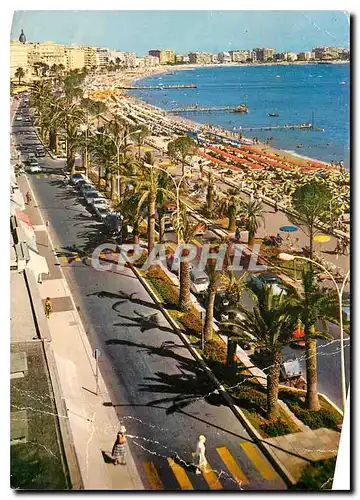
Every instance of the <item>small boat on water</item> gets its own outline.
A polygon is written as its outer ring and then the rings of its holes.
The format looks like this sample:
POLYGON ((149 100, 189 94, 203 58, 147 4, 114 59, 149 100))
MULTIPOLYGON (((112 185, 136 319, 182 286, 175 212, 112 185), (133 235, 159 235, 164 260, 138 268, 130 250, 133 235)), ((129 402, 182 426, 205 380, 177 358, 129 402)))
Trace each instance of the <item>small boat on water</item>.
POLYGON ((280 78, 280 75, 276 75, 276 78, 280 78))
POLYGON ((346 85, 346 83, 347 82, 344 81, 340 82, 340 85, 346 85))
POLYGON ((231 111, 234 113, 248 113, 248 109, 246 105, 244 104, 242 104, 237 106, 231 111))
POLYGON ((281 115, 278 113, 269 113, 267 114, 271 117, 278 117, 281 115))

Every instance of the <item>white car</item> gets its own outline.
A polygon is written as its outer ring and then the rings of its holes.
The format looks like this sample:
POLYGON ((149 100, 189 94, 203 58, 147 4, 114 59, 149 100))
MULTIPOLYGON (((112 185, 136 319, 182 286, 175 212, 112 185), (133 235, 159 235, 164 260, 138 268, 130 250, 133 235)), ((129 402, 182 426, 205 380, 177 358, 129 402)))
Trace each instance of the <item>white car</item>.
POLYGON ((101 205, 102 206, 96 206, 95 205, 94 210, 96 214, 101 220, 105 220, 107 216, 109 216, 111 213, 110 209, 101 205))
POLYGON ((196 269, 192 269, 190 273, 190 290, 195 294, 202 294, 206 292, 208 288, 209 284, 209 279, 207 275, 204 271, 201 271, 196 269))
POLYGON ((80 187, 80 191, 84 196, 87 191, 95 191, 95 189, 93 185, 89 183, 85 183, 80 187))
POLYGON ((31 164, 28 168, 28 172, 33 173, 38 173, 42 172, 42 169, 39 164, 31 164))
POLYGON ((91 205, 95 208, 96 207, 100 207, 104 208, 109 209, 109 207, 107 201, 104 197, 99 196, 98 198, 94 198, 89 201, 91 205))
POLYGON ((91 204, 93 199, 99 198, 100 197, 100 193, 95 189, 94 188, 90 190, 86 190, 83 194, 84 197, 86 202, 89 204, 91 204))

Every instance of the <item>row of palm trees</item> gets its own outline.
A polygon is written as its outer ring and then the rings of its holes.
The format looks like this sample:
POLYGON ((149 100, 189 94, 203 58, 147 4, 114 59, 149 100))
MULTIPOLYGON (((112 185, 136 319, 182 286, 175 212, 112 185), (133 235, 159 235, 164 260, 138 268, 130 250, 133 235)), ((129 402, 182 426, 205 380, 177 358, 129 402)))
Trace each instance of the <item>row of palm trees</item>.
MULTIPOLYGON (((126 222, 133 227, 133 239, 138 238, 142 221, 147 222, 147 249, 150 254, 156 242, 155 220, 159 218, 159 241, 163 239, 162 220, 166 203, 175 200, 173 181, 163 168, 158 167, 152 154, 148 151, 141 157, 141 146, 149 130, 141 124, 133 126, 114 114, 110 118, 102 116, 108 111, 103 103, 93 101, 84 96, 82 85, 85 74, 74 73, 61 80, 60 93, 58 88, 54 89, 49 81, 40 81, 33 84, 30 105, 35 109, 37 126, 43 139, 56 154, 58 147, 58 137, 61 132, 65 136, 67 147, 67 166, 70 171, 74 169, 76 151, 80 152, 83 158, 83 164, 87 166, 92 162, 98 166, 98 183, 105 176, 106 186, 112 199, 118 199, 117 207, 123 215, 126 222), (137 158, 131 153, 127 138, 132 132, 138 143, 137 158), (119 179, 119 193, 116 192, 116 179, 119 179)), ((207 304, 204 331, 205 342, 209 341, 213 334, 214 299, 220 285, 224 286, 230 300, 229 321, 221 324, 221 330, 228 336, 228 363, 232 364, 237 342, 246 338, 256 345, 265 349, 271 356, 271 366, 268 373, 268 416, 273 419, 277 417, 277 398, 282 350, 285 345, 293 340, 293 333, 300 321, 304 327, 306 339, 307 377, 307 407, 311 410, 318 410, 316 353, 315 326, 317 319, 331 318, 335 299, 330 295, 324 296, 315 284, 311 268, 303 273, 303 293, 288 288, 279 295, 274 295, 270 287, 259 288, 247 281, 245 273, 240 277, 225 271, 217 271, 210 261, 207 269, 210 283, 207 294, 207 304), (246 286, 254 298, 254 306, 250 312, 241 307, 241 296, 246 286), (241 311, 242 320, 235 311, 241 311)), ((228 215, 231 230, 239 215, 245 213, 251 242, 254 238, 262 214, 259 202, 250 200, 247 204, 239 199, 236 192, 231 192, 222 202, 220 212, 228 215)), ((195 143, 188 137, 180 137, 169 143, 168 150, 169 156, 180 165, 184 177, 187 163, 196 150, 195 143)), ((197 224, 190 221, 184 205, 180 203, 179 210, 173 218, 179 244, 189 244, 195 236, 197 224)), ((185 311, 191 307, 190 284, 190 264, 186 262, 180 262, 179 309, 185 311)), ((211 195, 208 191, 208 201, 211 206, 211 195)), ((209 182, 210 190, 214 188, 213 183, 209 182)), ((183 249, 182 256, 189 250, 183 249)))

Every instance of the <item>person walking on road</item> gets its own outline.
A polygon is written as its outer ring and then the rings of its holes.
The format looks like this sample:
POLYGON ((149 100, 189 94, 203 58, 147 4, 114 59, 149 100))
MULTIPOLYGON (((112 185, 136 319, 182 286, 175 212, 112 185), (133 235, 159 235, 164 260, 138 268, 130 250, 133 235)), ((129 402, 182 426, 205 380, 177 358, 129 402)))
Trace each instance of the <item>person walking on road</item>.
POLYGON ((51 301, 49 297, 47 297, 45 301, 45 315, 48 320, 52 311, 52 306, 51 301))
POLYGON ((28 205, 30 205, 31 201, 31 195, 29 191, 26 193, 26 200, 28 205))
POLYGON ((119 432, 118 432, 116 440, 113 446, 112 452, 112 456, 114 461, 114 465, 119 465, 117 464, 126 465, 125 456, 126 456, 127 446, 127 440, 125 436, 126 428, 122 425, 119 432))
POLYGON ((200 435, 197 442, 196 449, 194 455, 196 471, 196 474, 200 474, 207 471, 206 470, 207 464, 207 460, 205 454, 205 443, 206 439, 204 435, 200 435))
POLYGON ((237 227, 235 233, 235 241, 238 242, 239 242, 241 234, 240 231, 239 227, 237 227))

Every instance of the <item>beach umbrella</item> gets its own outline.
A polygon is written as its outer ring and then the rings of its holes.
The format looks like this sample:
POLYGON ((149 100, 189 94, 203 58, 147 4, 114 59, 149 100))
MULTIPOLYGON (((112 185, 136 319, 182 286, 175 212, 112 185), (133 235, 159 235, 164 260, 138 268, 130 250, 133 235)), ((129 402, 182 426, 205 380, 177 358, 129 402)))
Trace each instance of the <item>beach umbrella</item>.
POLYGON ((291 238, 290 237, 290 233, 296 232, 299 229, 295 226, 290 225, 280 226, 280 231, 287 233, 287 239, 291 238))
POLYGON ((320 245, 320 252, 322 252, 322 244, 327 242, 331 239, 329 235, 325 234, 318 234, 313 237, 313 241, 318 242, 320 245))

